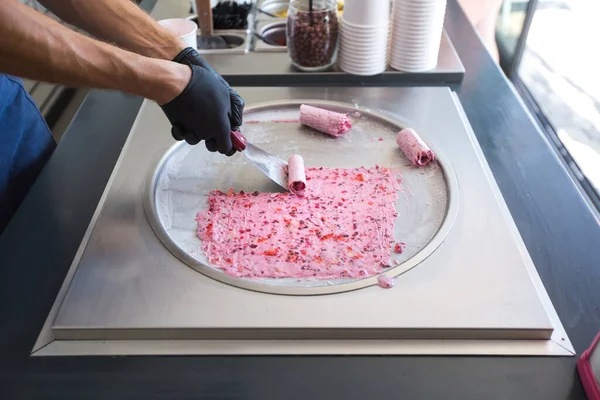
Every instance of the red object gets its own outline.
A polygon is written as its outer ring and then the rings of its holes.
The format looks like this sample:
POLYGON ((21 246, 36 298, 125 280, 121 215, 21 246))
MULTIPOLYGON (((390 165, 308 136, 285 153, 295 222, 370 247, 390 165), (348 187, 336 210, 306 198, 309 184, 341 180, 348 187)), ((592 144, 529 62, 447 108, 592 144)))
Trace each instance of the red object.
POLYGON ((236 151, 244 151, 246 148, 247 140, 243 134, 241 132, 237 131, 231 131, 230 135, 233 147, 236 151))
POLYGON ((404 242, 399 242, 395 244, 394 251, 399 254, 403 253, 404 248, 405 244, 404 242))
POLYGON ((600 331, 588 349, 583 353, 578 362, 577 365, 578 372, 589 400, 600 400, 600 387, 596 379, 590 362, 590 358, 600 341, 600 331))

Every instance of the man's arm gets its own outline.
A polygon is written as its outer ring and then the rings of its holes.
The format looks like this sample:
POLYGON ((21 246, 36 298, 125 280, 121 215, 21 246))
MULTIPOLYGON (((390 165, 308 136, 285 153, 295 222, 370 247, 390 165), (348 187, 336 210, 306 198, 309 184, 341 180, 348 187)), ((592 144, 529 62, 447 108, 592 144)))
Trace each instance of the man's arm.
MULTIPOLYGON (((0 0, 0 71, 22 77, 66 85, 118 90, 142 96, 157 101, 160 105, 171 101, 185 88, 191 77, 191 71, 188 66, 157 59, 144 57, 82 35, 71 30, 15 0, 0 0)), ((85 1, 80 3, 97 3, 85 1)))
POLYGON ((155 21, 136 5, 129 0, 96 0, 92 1, 72 0, 40 0, 38 1, 67 23, 78 27, 98 38, 116 44, 121 47, 136 53, 150 57, 171 60, 185 47, 185 42, 155 21))
MULTIPOLYGON (((240 127, 244 101, 228 86, 226 82, 198 57, 184 64, 165 60, 171 58, 171 54, 164 53, 162 57, 154 58, 142 56, 87 37, 71 30, 14 0, 0 0, 0 71, 23 77, 66 85, 118 90, 142 96, 158 102, 172 125, 173 136, 178 140, 185 140, 192 145, 204 140, 209 151, 218 151, 231 156, 234 152, 230 137, 231 127, 240 127)), ((180 58, 194 49, 189 48, 182 50, 183 45, 174 45, 180 58)), ((158 26, 155 22, 149 21, 149 25, 158 26)), ((167 32, 165 38, 174 36, 167 32)), ((169 47, 157 47, 163 50, 169 47)))

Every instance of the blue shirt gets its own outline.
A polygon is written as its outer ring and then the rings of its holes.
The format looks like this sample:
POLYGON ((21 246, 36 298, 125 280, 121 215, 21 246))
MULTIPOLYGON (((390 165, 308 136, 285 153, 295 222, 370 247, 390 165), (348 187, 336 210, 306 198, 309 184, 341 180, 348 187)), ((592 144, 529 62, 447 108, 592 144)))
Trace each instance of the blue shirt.
POLYGON ((47 125, 34 102, 23 87, 21 80, 11 76, 0 74, 0 234, 1 234, 53 151, 55 144, 47 125))

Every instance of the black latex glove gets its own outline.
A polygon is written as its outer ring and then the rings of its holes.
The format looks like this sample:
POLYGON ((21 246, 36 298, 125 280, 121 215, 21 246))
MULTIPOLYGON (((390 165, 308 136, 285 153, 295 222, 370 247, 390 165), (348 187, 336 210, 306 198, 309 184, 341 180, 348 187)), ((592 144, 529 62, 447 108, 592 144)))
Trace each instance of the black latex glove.
MULTIPOLYGON (((196 50, 190 47, 187 47, 180 52, 172 61, 184 64, 188 64, 197 65, 212 72, 226 87, 229 93, 231 105, 231 113, 229 117, 232 130, 239 130, 239 128, 242 124, 244 105, 245 105, 244 101, 236 91, 232 89, 222 76, 217 73, 200 55, 196 50)), ((215 151, 217 143, 212 140, 208 140, 206 143, 207 148, 211 151, 215 151)))
POLYGON ((178 140, 184 140, 193 145, 198 143, 202 140, 206 140, 206 146, 209 151, 218 151, 223 154, 230 155, 234 153, 230 137, 231 127, 231 101, 228 89, 218 77, 211 71, 196 65, 190 65, 192 72, 190 81, 183 91, 174 99, 168 103, 161 106, 172 126, 172 136, 178 140))

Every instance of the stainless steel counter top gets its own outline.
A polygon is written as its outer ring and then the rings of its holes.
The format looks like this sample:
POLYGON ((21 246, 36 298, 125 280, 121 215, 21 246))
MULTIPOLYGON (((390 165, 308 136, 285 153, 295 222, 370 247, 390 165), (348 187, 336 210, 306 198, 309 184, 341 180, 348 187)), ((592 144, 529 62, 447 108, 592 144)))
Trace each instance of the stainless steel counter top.
MULTIPOLYGON (((256 354, 346 354, 345 340, 354 340, 352 353, 387 354, 532 354, 561 355, 572 354, 568 340, 504 204, 458 102, 447 88, 239 88, 240 94, 248 101, 248 110, 267 101, 329 101, 345 103, 362 111, 386 116, 398 126, 411 126, 446 157, 458 180, 459 201, 449 203, 458 207, 456 221, 443 243, 427 258, 420 251, 404 265, 420 264, 398 279, 394 288, 386 291, 376 286, 325 296, 285 296, 242 289, 215 280, 193 270, 172 255, 156 237, 145 216, 142 201, 147 176, 174 142, 168 133, 168 121, 157 109, 158 105, 147 101, 142 108, 84 241, 73 265, 73 281, 67 280, 50 316, 37 348, 44 347, 38 354, 131 354, 126 343, 151 340, 136 350, 137 354, 155 354, 154 340, 170 341, 171 354, 251 353, 256 354), (212 347, 224 339, 240 341, 241 346, 227 349, 212 347), (458 348, 438 339, 462 340, 458 348), (375 345, 369 340, 398 339, 375 345), (113 347, 118 340, 125 340, 125 347, 113 347), (193 344, 182 345, 180 340, 193 340, 193 344), (434 109, 439 118, 429 117, 434 109)), ((360 156, 349 163, 378 162, 381 152, 366 145, 358 147, 360 156)), ((231 159, 231 170, 244 175, 244 159, 231 159)), ((200 145, 188 148, 204 160, 208 156, 200 145)), ((197 245, 193 225, 183 233, 197 245)), ((203 199, 201 191, 193 198, 203 199)))

